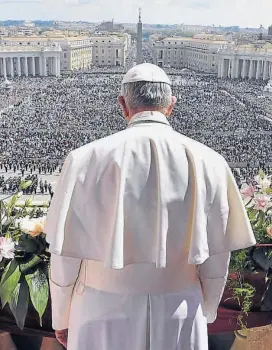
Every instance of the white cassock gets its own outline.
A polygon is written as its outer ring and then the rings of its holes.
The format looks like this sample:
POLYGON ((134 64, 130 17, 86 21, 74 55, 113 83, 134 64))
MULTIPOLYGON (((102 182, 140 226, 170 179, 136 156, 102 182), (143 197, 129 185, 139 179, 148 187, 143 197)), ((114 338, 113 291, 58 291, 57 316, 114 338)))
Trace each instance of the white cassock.
POLYGON ((158 112, 145 112, 134 115, 126 130, 96 141, 71 152, 65 162, 56 192, 49 211, 46 228, 47 237, 52 255, 51 278, 51 288, 53 328, 59 330, 69 328, 68 350, 207 350, 207 323, 214 322, 227 277, 230 251, 255 245, 255 240, 237 186, 227 163, 220 155, 203 145, 173 131, 165 116, 158 112))

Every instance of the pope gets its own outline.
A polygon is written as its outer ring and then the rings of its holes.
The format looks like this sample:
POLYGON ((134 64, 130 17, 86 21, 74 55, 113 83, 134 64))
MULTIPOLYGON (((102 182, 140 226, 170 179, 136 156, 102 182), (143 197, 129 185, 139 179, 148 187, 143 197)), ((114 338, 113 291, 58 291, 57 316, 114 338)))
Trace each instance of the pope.
POLYGON ((208 350, 207 324, 215 321, 218 307, 226 282, 231 251, 255 245, 255 239, 234 178, 225 159, 213 150, 173 130, 169 121, 177 99, 172 96, 170 79, 162 69, 154 65, 146 63, 134 67, 124 76, 118 100, 128 125, 125 130, 93 142, 71 152, 65 161, 56 191, 49 210, 45 230, 51 253, 50 283, 52 303, 52 321, 58 340, 70 350, 208 350))

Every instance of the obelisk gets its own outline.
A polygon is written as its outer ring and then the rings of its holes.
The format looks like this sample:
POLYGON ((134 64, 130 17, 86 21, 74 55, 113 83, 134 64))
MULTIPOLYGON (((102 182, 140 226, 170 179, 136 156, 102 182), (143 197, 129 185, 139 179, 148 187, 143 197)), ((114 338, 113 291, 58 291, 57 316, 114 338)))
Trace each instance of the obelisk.
POLYGON ((141 7, 139 10, 139 21, 137 25, 137 49, 136 62, 137 64, 141 64, 143 60, 142 57, 142 29, 141 12, 141 7))

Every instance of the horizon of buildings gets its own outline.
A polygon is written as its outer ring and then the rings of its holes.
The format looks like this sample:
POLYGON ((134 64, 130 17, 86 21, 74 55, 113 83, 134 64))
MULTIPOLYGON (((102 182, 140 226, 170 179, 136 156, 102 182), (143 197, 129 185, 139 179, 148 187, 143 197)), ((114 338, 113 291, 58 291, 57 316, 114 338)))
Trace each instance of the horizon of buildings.
MULTIPOLYGON (((161 29, 166 28, 184 27, 201 28, 221 29, 248 30, 259 31, 262 27, 264 30, 269 29, 269 25, 266 27, 261 25, 258 27, 247 27, 239 26, 239 24, 233 25, 223 25, 217 24, 219 25, 209 24, 195 24, 183 23, 185 22, 171 24, 163 23, 153 23, 143 22, 143 28, 149 27, 154 28, 152 27, 157 27, 161 29)), ((113 21, 114 20, 88 21, 76 21, 78 20, 71 21, 50 19, 46 20, 42 20, 38 18, 34 20, 28 20, 24 19, 16 20, 10 19, 0 20, 0 25, 5 26, 16 25, 16 23, 21 25, 25 23, 31 23, 35 25, 38 24, 48 24, 55 25, 63 23, 67 24, 71 23, 76 24, 83 24, 92 25, 92 24, 96 25, 104 23, 113 21), (6 24, 8 23, 15 23, 13 24, 6 24)), ((120 24, 126 26, 136 26, 137 22, 124 22, 114 21, 115 24, 120 24)), ((271 24, 272 26, 272 21, 271 24)))
MULTIPOLYGON (((0 27, 0 76, 19 76, 23 75, 42 76, 53 75, 58 76, 63 72, 81 69, 90 69, 92 65, 97 66, 115 66, 124 67, 128 50, 133 40, 137 42, 136 64, 142 63, 142 53, 143 25, 141 15, 140 8, 138 24, 129 25, 114 23, 115 20, 99 22, 96 26, 93 22, 40 21, 9 21, 10 26, 0 27), (132 35, 127 33, 128 28, 137 28, 137 36, 132 35), (45 26, 39 26, 42 22, 45 26)), ((181 69, 186 68, 209 74, 216 74, 220 78, 227 78, 272 79, 272 25, 266 30, 262 25, 257 29, 247 31, 234 27, 234 32, 224 32, 224 27, 190 25, 181 24, 176 26, 160 25, 147 25, 146 28, 155 28, 159 31, 149 31, 148 39, 154 62, 157 66, 181 69), (258 44, 256 44, 256 34, 258 34, 258 44), (186 36, 186 31, 192 33, 186 36), (168 31, 169 26, 172 30, 168 31)))

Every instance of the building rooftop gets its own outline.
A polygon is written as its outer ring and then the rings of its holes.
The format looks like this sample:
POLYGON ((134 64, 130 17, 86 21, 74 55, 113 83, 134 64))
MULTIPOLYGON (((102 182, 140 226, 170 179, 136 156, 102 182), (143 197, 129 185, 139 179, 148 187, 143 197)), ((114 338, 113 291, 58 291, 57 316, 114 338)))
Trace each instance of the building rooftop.
POLYGON ((55 41, 62 40, 72 41, 81 40, 86 40, 91 38, 87 36, 67 36, 63 35, 53 36, 55 35, 49 36, 38 36, 32 35, 34 36, 22 36, 6 37, 5 36, 4 41, 14 42, 18 42, 19 41, 23 42, 38 41, 36 40, 42 41, 46 41, 51 40, 55 41))
POLYGON ((228 46, 224 48, 224 49, 220 51, 224 54, 234 54, 232 53, 244 55, 258 56, 261 54, 266 55, 264 54, 271 56, 272 52, 272 44, 267 43, 267 44, 260 46, 252 44, 248 44, 233 46, 228 46))
POLYGON ((253 52, 258 53, 258 52, 262 53, 267 52, 272 53, 272 44, 270 43, 266 43, 262 45, 251 43, 253 44, 244 44, 236 46, 226 48, 226 50, 234 51, 245 52, 253 52))
POLYGON ((198 33, 193 36, 194 39, 210 40, 217 41, 226 41, 224 35, 218 34, 202 33, 198 33))
POLYGON ((203 39, 188 37, 167 37, 158 41, 160 42, 166 42, 164 41, 173 42, 179 41, 188 42, 202 43, 207 44, 222 44, 220 45, 227 43, 226 41, 220 40, 215 40, 203 39))
POLYGON ((122 42, 124 39, 125 38, 121 35, 116 36, 118 35, 105 34, 101 34, 97 33, 95 34, 93 34, 89 37, 91 40, 96 39, 109 39, 113 42, 122 42))
POLYGON ((7 45, 9 46, 4 45, 0 45, 0 53, 4 53, 9 52, 9 53, 28 52, 38 52, 43 51, 58 52, 62 50, 58 47, 54 47, 44 46, 46 47, 34 45, 28 46, 13 46, 7 45))

